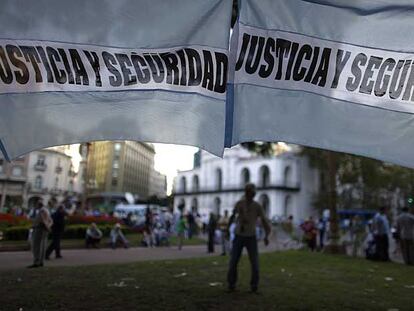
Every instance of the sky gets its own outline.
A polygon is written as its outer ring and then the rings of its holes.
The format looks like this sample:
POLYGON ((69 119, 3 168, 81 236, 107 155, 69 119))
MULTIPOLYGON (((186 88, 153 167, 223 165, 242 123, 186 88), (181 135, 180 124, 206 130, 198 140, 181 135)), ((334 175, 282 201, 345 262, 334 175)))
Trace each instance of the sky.
POLYGON ((172 189, 173 183, 174 178, 179 170, 189 170, 193 168, 193 155, 197 152, 198 148, 193 147, 176 145, 166 144, 154 144, 156 154, 155 157, 155 169, 161 173, 167 176, 167 193, 170 194, 172 189))

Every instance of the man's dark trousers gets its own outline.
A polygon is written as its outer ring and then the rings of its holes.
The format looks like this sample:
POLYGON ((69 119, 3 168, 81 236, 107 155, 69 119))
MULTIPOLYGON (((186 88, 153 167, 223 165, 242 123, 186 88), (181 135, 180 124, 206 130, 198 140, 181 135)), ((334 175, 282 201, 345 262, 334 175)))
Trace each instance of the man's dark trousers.
POLYGON ((59 232, 52 232, 52 241, 46 252, 46 258, 50 258, 49 257, 53 251, 54 249, 55 251, 56 257, 60 257, 61 256, 60 249, 60 243, 62 234, 59 232))
POLYGON ((410 239, 401 239, 400 242, 401 249, 403 257, 405 264, 410 265, 414 265, 414 241, 410 239))
POLYGON ((257 290, 259 281, 259 267, 258 248, 256 236, 242 236, 236 235, 232 245, 231 256, 229 264, 228 276, 228 285, 229 289, 234 289, 236 285, 237 281, 237 266, 241 256, 243 248, 246 247, 248 254, 251 266, 251 278, 250 285, 252 290, 257 290))

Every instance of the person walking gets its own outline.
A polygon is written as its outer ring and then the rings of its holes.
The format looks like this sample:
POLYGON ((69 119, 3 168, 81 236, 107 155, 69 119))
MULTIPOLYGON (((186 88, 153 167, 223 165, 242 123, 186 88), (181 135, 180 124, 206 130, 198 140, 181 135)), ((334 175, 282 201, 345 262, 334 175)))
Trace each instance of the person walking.
POLYGON ((176 231, 177 229, 178 245, 178 249, 181 250, 183 245, 184 238, 186 229, 187 228, 185 219, 184 215, 180 215, 180 217, 178 221, 176 231))
POLYGON ((33 264, 27 268, 33 268, 42 267, 44 263, 48 234, 50 231, 53 224, 53 221, 48 210, 40 200, 36 205, 36 213, 34 218, 32 236, 32 242, 33 264))
POLYGON ((401 214, 398 217, 396 222, 397 224, 397 236, 399 241, 404 262, 407 265, 414 265, 414 215, 410 213, 408 208, 404 207, 401 214))
POLYGON ((248 183, 245 187, 245 193, 244 198, 237 202, 230 218, 236 222, 235 236, 232 247, 227 278, 228 284, 228 291, 231 292, 235 291, 237 280, 237 268, 244 246, 247 250, 251 267, 251 277, 250 284, 251 292, 257 293, 259 281, 259 262, 258 245, 256 237, 256 222, 257 218, 261 219, 265 232, 264 242, 266 246, 270 243, 268 239, 271 229, 271 227, 262 207, 259 203, 253 200, 256 194, 256 188, 254 184, 248 183))
POLYGON ((52 227, 52 241, 49 246, 46 252, 45 259, 49 260, 50 256, 54 249, 55 253, 55 256, 57 259, 62 258, 60 245, 62 234, 63 236, 65 221, 65 217, 66 213, 63 205, 59 205, 57 209, 52 215, 53 224, 52 227))
POLYGON ((317 229, 313 220, 313 216, 310 216, 309 219, 304 222, 301 226, 301 227, 304 232, 304 236, 305 242, 306 242, 308 247, 311 251, 315 251, 316 247, 317 239, 317 229))
POLYGON ((217 227, 217 220, 215 215, 211 211, 207 228, 208 234, 208 253, 214 253, 215 235, 215 234, 217 227))
POLYGON ((196 228, 195 222, 195 218, 192 212, 188 212, 187 217, 187 224, 188 226, 187 230, 188 234, 188 239, 191 240, 195 231, 195 226, 196 228))
POLYGON ((221 217, 220 218, 218 225, 221 234, 222 254, 220 255, 225 256, 228 248, 227 245, 229 237, 229 219, 228 212, 229 211, 225 210, 224 215, 221 217))
POLYGON ((154 238, 153 234, 154 220, 153 214, 150 208, 151 207, 147 207, 145 215, 145 220, 144 237, 147 247, 153 247, 154 245, 154 238))
POLYGON ((376 248, 376 259, 382 261, 389 261, 389 235, 390 229, 389 222, 386 215, 386 207, 381 207, 378 213, 374 216, 372 225, 373 227, 374 236, 376 248))
POLYGON ((319 250, 323 251, 322 250, 324 249, 324 245, 326 233, 326 228, 327 220, 322 217, 321 217, 318 222, 319 243, 319 250))

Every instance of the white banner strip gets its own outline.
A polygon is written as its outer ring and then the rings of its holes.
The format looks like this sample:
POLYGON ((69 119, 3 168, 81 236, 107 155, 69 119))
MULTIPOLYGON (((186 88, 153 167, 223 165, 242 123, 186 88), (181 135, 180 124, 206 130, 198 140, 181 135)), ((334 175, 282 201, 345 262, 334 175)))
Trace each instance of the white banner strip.
POLYGON ((330 41, 284 31, 266 30, 239 24, 239 31, 237 53, 235 61, 236 71, 234 79, 234 84, 247 84, 280 89, 305 91, 345 101, 397 111, 410 113, 414 113, 414 54, 362 47, 349 44, 330 41))
POLYGON ((52 92, 111 91, 140 90, 164 90, 182 92, 196 93, 223 100, 225 96, 228 64, 227 51, 220 49, 200 46, 177 47, 165 49, 130 49, 40 41, 0 39, 0 94, 11 93, 52 92))

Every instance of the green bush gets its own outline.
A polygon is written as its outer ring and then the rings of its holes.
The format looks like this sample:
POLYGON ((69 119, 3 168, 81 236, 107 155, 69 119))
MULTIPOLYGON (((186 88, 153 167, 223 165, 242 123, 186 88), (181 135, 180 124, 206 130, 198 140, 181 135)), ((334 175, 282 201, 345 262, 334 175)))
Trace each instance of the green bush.
POLYGON ((27 240, 28 238, 29 230, 31 227, 27 225, 25 226, 16 226, 7 228, 3 230, 3 239, 6 240, 27 240))
MULTIPOLYGON (((28 238, 28 234, 31 227, 29 226, 17 226, 13 227, 7 228, 3 230, 3 240, 25 240, 28 238)), ((65 226, 65 228, 62 239, 85 239, 86 231, 89 225, 83 224, 78 225, 69 225, 65 226)), ((98 227, 102 232, 104 237, 109 237, 111 229, 113 228, 113 225, 98 225, 98 227)), ((134 232, 130 228, 126 227, 122 227, 122 233, 127 234, 134 232)))

